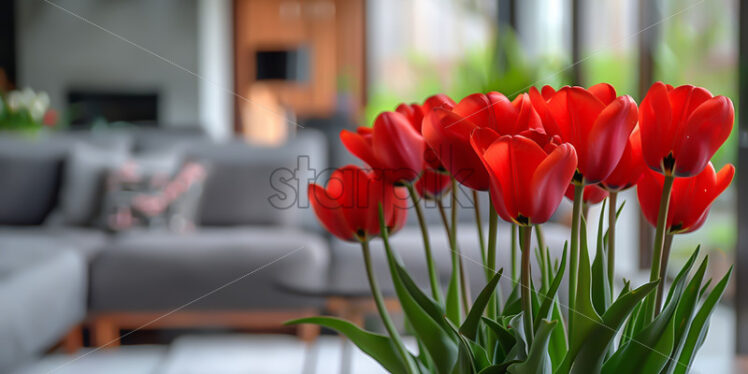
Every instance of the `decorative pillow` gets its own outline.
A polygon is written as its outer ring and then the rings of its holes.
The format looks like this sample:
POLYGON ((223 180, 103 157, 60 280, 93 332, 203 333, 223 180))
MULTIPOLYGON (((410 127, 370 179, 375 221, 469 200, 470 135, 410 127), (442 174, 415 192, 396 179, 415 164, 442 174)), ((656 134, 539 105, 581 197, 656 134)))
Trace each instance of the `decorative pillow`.
POLYGON ((94 222, 100 209, 99 204, 101 200, 104 180, 107 170, 116 168, 127 160, 129 151, 123 148, 103 148, 83 143, 78 143, 73 148, 64 166, 63 181, 59 199, 59 208, 56 215, 51 221, 72 225, 89 225, 94 222))
POLYGON ((114 231, 124 231, 134 228, 161 229, 181 232, 190 230, 194 228, 200 198, 206 176, 206 169, 201 163, 187 162, 173 175, 162 171, 149 171, 135 161, 129 161, 118 169, 111 172, 107 180, 102 223, 105 228, 114 231))

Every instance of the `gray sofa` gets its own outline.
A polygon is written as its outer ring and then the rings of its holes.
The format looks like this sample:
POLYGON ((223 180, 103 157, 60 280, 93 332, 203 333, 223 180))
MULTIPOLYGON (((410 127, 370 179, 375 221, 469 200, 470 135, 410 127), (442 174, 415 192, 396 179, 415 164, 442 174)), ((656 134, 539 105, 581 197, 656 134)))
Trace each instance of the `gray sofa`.
MULTIPOLYGON (((239 141, 215 143, 196 131, 131 130, 43 135, 33 138, 0 135, 0 336, 0 373, 33 359, 57 343, 69 331, 82 324, 90 326, 93 345, 116 345, 120 329, 216 326, 247 328, 279 327, 287 319, 323 312, 325 299, 303 291, 303 286, 333 285, 338 293, 360 295, 368 290, 360 252, 355 244, 341 242, 322 231, 306 201, 306 183, 329 176, 327 165, 341 166, 343 160, 328 160, 328 141, 316 131, 305 130, 279 147, 252 146, 239 141), (102 172, 102 160, 123 152, 130 154, 174 153, 182 159, 199 160, 208 165, 208 175, 201 198, 197 229, 183 233, 140 229, 118 234, 105 232, 89 219, 99 195, 89 184, 71 188, 70 178, 89 179, 102 172), (70 165, 80 144, 93 148, 104 149, 104 153, 90 153, 74 167, 70 165), (290 282, 303 292, 288 292, 290 282), (296 175, 298 183, 288 177, 296 175)), ((459 240, 475 296, 484 282, 472 208, 461 194, 459 240)), ((428 285, 420 233, 414 214, 410 214, 408 225, 393 238, 393 245, 418 283, 424 287, 428 285)), ((450 253, 435 206, 425 209, 441 280, 446 283, 450 270, 450 253)), ((380 242, 373 243, 376 272, 386 294, 393 292, 380 242)), ((499 265, 508 268, 509 228, 500 225, 499 265)), ((546 230, 548 245, 555 250, 562 248, 566 233, 550 225, 546 230)), ((303 338, 313 338, 317 330, 300 331, 303 338)), ((484 216, 488 209, 486 196, 481 194, 484 216)), ((502 287, 507 293, 511 282, 502 280, 502 287)))
POLYGON ((279 147, 252 146, 238 141, 215 143, 196 131, 115 130, 103 132, 41 134, 36 137, 0 135, 0 297, 0 372, 5 372, 52 347, 70 330, 83 323, 91 324, 93 344, 116 343, 120 328, 135 328, 171 311, 175 312, 153 327, 189 327, 193 325, 224 325, 240 327, 278 327, 284 319, 319 313, 323 300, 279 292, 276 285, 278 278, 290 273, 300 276, 324 272, 329 262, 328 242, 314 223, 313 213, 293 207, 274 208, 268 198, 274 194, 295 195, 290 185, 270 185, 271 174, 278 168, 295 169, 298 155, 306 155, 318 171, 327 165, 325 137, 309 130, 279 147), (126 149, 127 154, 177 153, 181 159, 199 160, 207 165, 208 173, 201 198, 197 230, 179 233, 162 230, 136 230, 115 235, 103 230, 92 220, 70 219, 92 215, 81 208, 88 204, 94 212, 101 192, 65 178, 102 178, 101 160, 87 159, 73 161, 80 146, 99 149, 101 159, 126 149), (86 195, 89 201, 80 201, 80 190, 90 188, 86 195), (115 317, 128 317, 121 324, 115 317), (215 312, 214 318, 199 318, 215 312))

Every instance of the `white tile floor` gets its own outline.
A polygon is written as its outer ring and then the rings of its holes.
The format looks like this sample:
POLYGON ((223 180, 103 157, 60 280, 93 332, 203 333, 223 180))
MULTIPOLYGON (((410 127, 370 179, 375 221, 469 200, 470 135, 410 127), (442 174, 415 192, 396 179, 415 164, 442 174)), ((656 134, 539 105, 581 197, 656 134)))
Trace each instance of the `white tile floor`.
MULTIPOLYGON (((333 336, 323 336, 311 349, 291 336, 234 334, 211 336, 185 336, 174 342, 171 347, 159 346, 127 346, 114 350, 104 350, 93 352, 83 350, 75 357, 64 355, 51 355, 15 374, 103 374, 237 374, 340 373, 341 357, 341 340, 333 336), (309 360, 309 349, 316 350, 316 360, 309 360)), ((733 373, 734 335, 734 311, 722 307, 715 310, 710 331, 693 367, 693 373, 733 373)), ((385 372, 373 360, 356 349, 353 354, 352 374, 372 374, 385 372)))

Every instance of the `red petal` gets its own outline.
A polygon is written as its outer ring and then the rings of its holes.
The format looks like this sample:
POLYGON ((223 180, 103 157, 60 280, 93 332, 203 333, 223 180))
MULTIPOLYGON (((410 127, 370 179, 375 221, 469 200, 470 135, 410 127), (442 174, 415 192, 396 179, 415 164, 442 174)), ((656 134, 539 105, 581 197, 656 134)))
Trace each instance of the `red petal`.
POLYGON ((425 143, 421 134, 411 127, 406 118, 398 112, 383 112, 376 119, 374 125, 373 145, 376 158, 379 165, 386 168, 385 173, 386 179, 391 182, 406 181, 414 181, 422 170, 424 162, 425 143))
POLYGON ((531 182, 536 169, 543 161, 547 155, 537 143, 521 136, 503 136, 496 141, 484 152, 483 157, 493 177, 493 181, 499 185, 503 194, 503 199, 508 211, 512 214, 515 219, 520 215, 531 218, 533 214, 538 192, 532 188, 531 182))
POLYGON ((734 110, 731 100, 723 96, 717 96, 705 102, 693 111, 688 118, 681 135, 677 140, 673 152, 676 161, 675 174, 679 176, 689 176, 698 174, 706 165, 709 160, 729 136, 732 130, 734 119, 734 110))
POLYGON ((647 169, 643 174, 637 185, 637 196, 642 213, 647 220, 652 226, 656 226, 657 222, 660 201, 662 193, 662 189, 664 181, 664 176, 654 171, 647 169))
POLYGON ((588 91, 600 100, 604 105, 608 105, 616 99, 617 95, 614 87, 607 83, 600 83, 589 87, 588 91))
POLYGON ((532 223, 543 223, 547 221, 555 211, 560 203, 565 191, 571 180, 575 172, 577 165, 577 157, 574 149, 570 144, 566 143, 559 146, 550 154, 536 167, 532 176, 530 184, 525 184, 525 189, 531 192, 534 196, 533 211, 530 217, 532 223))
MULTIPOLYGON (((561 131, 548 107, 547 100, 550 100, 551 95, 547 99, 534 87, 530 87, 529 96, 533 107, 540 117, 543 127, 548 134, 552 136, 555 135, 561 135, 561 131)), ((546 91, 546 86, 551 90, 554 90, 547 85, 543 88, 544 94, 546 91)), ((555 94, 555 91, 552 93, 555 94)))
POLYGON ((448 190, 451 185, 451 180, 450 176, 444 173, 436 171, 432 169, 426 169, 422 174, 414 186, 419 194, 420 196, 431 199, 434 199, 439 197, 448 190))
POLYGON ((512 127, 511 132, 506 133, 514 135, 521 133, 523 131, 532 129, 535 130, 543 129, 541 118, 535 110, 528 94, 524 93, 516 98, 513 103, 516 109, 517 117, 512 127))
POLYGON ((450 110, 456 105, 455 101, 451 99, 451 98, 444 94, 436 94, 426 99, 422 107, 424 116, 430 111, 435 108, 440 107, 450 110))
POLYGON ((470 135, 477 126, 470 121, 442 108, 436 108, 425 117, 422 130, 426 142, 438 156, 445 168, 461 183, 468 187, 478 190, 487 190, 489 186, 489 179, 483 164, 473 150, 470 144, 470 135))
POLYGON ((409 198, 407 189, 404 187, 393 188, 391 196, 393 209, 387 222, 387 225, 390 231, 389 234, 393 234, 403 228, 407 220, 409 198))
MULTIPOLYGON (((546 101, 550 100, 552 96, 556 93, 556 90, 550 86, 546 85, 542 87, 542 96, 546 101)), ((534 87, 531 89, 535 89, 534 87)))
MULTIPOLYGON (((506 169, 510 168, 507 162, 500 160, 485 158, 486 151, 494 146, 498 147, 508 155, 509 144, 506 137, 501 137, 491 129, 477 129, 473 134, 471 138, 471 144, 483 163, 487 171, 490 178, 490 192, 494 208, 501 217, 503 219, 509 222, 514 222, 518 214, 515 202, 512 198, 507 199, 506 196, 509 191, 505 191, 501 179, 498 174, 507 174, 506 169), (493 168, 500 169, 497 173, 493 168)), ((511 185, 505 187, 510 190, 511 185)))
POLYGON ((368 173, 355 166, 346 166, 335 171, 328 183, 328 190, 331 183, 340 183, 341 192, 341 196, 338 200, 343 206, 342 213, 346 223, 350 231, 355 232, 362 231, 368 235, 376 235, 379 233, 378 216, 378 205, 383 199, 382 193, 377 187, 382 185, 381 180, 376 180, 368 173))
POLYGON ((619 162, 613 172, 601 183, 607 190, 614 191, 619 191, 624 190, 636 184, 646 168, 646 165, 643 159, 641 145, 641 139, 639 127, 637 125, 632 132, 619 162))
POLYGON ((509 100, 504 96, 495 92, 487 94, 478 93, 470 95, 464 98, 454 107, 453 112, 462 117, 469 120, 479 127, 484 128, 489 128, 500 132, 498 124, 507 122, 514 123, 515 117, 514 108, 509 100))
POLYGON ((574 147, 580 160, 584 160, 587 146, 587 136, 594 125, 598 115, 602 112, 605 107, 601 101, 587 91, 579 87, 564 87, 556 93, 548 105, 551 112, 555 120, 561 131, 561 136, 564 141, 571 143, 574 147))
POLYGON ((684 85, 670 90, 668 95, 670 102, 672 114, 672 123, 679 130, 673 135, 678 136, 681 129, 690 115, 695 109, 706 101, 714 97, 708 90, 690 85, 684 85))
MULTIPOLYGON (((682 180, 691 180, 692 182, 684 187, 683 198, 677 202, 687 208, 678 215, 673 217, 673 223, 681 223, 683 229, 693 231, 692 227, 697 225, 714 201, 730 184, 734 176, 734 166, 730 164, 726 165, 716 174, 715 170, 710 162, 700 174, 692 178, 678 178, 682 180)), ((671 207, 675 207, 674 202, 672 202, 671 207)))
POLYGON ((342 208, 336 200, 330 196, 324 188, 315 184, 308 185, 308 195, 312 206, 321 224, 331 233, 342 240, 351 241, 355 240, 354 233, 349 230, 342 215, 342 208))
POLYGON ((396 109, 396 111, 406 117, 408 121, 415 130, 419 133, 421 132, 421 127, 423 116, 423 112, 421 106, 417 104, 409 104, 401 103, 396 109))
POLYGON ((668 87, 660 81, 652 85, 639 107, 639 125, 641 132, 642 148, 643 156, 648 166, 654 170, 662 170, 662 160, 672 151, 672 141, 676 129, 671 118, 672 114, 670 102, 668 96, 668 87))
POLYGON ((580 157, 579 164, 579 169, 585 178, 585 182, 594 183, 601 181, 608 177, 620 160, 628 141, 630 135, 637 122, 638 115, 636 105, 632 98, 628 96, 623 96, 616 99, 601 112, 587 135, 587 147, 580 157))
POLYGON ((369 166, 373 168, 377 168, 381 167, 377 161, 373 149, 371 139, 363 136, 359 133, 355 133, 347 130, 341 130, 340 137, 341 141, 348 151, 349 151, 369 166))

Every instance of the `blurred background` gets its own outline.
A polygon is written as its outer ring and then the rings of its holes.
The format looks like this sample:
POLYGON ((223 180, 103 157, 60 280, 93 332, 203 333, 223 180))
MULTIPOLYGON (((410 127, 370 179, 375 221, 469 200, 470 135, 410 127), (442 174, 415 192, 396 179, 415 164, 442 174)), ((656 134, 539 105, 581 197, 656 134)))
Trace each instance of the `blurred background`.
MULTIPOLYGON (((743 111, 740 94, 748 94, 748 48, 748 9, 738 0, 349 0, 1 0, 0 5, 0 169, 0 191, 18 191, 0 198, 0 244, 24 248, 49 246, 84 232, 98 238, 81 260, 90 275, 80 275, 82 306, 44 339, 19 338, 36 358, 58 341, 94 346, 150 320, 233 278, 218 278, 192 283, 195 272, 175 270, 172 283, 159 288, 153 299, 181 287, 195 291, 162 303, 141 300, 133 294, 161 279, 158 274, 172 261, 145 258, 166 247, 180 247, 204 240, 204 247, 226 247, 228 263, 238 242, 265 240, 234 233, 244 227, 286 227, 286 218, 267 218, 267 198, 278 189, 268 189, 269 169, 301 167, 293 155, 320 155, 312 160, 322 168, 339 166, 353 161, 338 143, 339 130, 371 125, 377 113, 442 92, 457 100, 473 92, 499 91, 511 98, 533 86, 590 85, 605 81, 639 101, 652 83, 661 80, 672 85, 693 84, 733 99, 738 115, 743 111), (161 201, 130 199, 139 194, 153 197, 156 186, 150 183, 145 192, 110 181, 139 168, 148 178, 181 176, 201 187, 192 202, 201 209, 162 207, 161 201), (127 275, 142 270, 139 260, 153 265, 137 289, 124 289, 127 275), (181 159, 158 173, 143 165, 163 162, 165 149, 181 159), (53 153, 54 173, 41 175, 38 154, 53 153), (113 158, 117 159, 80 173, 80 160, 113 158), (96 324, 116 320, 124 313, 133 318, 111 331, 96 324), (79 205, 95 205, 86 219, 69 219, 79 205), (100 146, 97 152, 80 151, 80 143, 100 146), (196 162, 204 173, 185 168, 185 160, 196 162), (260 196, 251 201, 241 196, 249 190, 260 196), (121 156, 111 156, 118 146, 128 149, 121 156), (85 174, 93 187, 79 186, 85 174), (140 161, 159 152, 156 162, 140 161), (40 206, 29 217, 29 205, 40 206), (65 150, 49 151, 65 142, 65 150), (253 166, 240 172, 237 164, 253 166), (152 227, 167 227, 168 235, 152 227), (109 246, 121 251, 110 256, 109 246), (110 275, 122 270, 122 279, 110 275)), ((678 269, 698 244, 710 258, 710 277, 720 277, 734 264, 737 273, 714 317, 710 343, 705 346, 701 368, 734 368, 734 353, 748 355, 748 220, 748 207, 738 192, 747 186, 741 166, 748 155, 738 145, 746 143, 745 126, 736 121, 732 136, 712 160, 717 169, 730 162, 739 166, 735 182, 715 203, 705 226, 692 234, 676 236, 670 269, 678 269)), ((618 273, 627 279, 644 280, 648 271, 653 229, 637 214, 635 193, 628 191, 619 236, 618 273)), ((316 303, 281 301, 238 306, 221 301, 200 310, 307 310, 316 303)), ((297 241, 308 242, 307 231, 319 236, 303 216, 297 241)), ((56 356, 28 370, 45 370, 64 361, 56 356)), ((19 297, 0 268, 0 282, 11 297, 19 297)), ((164 343, 162 337, 146 334, 132 343, 164 343)), ((24 366, 8 358, 24 349, 8 348, 6 368, 24 366)), ((202 316, 166 328, 195 328, 202 316)), ((36 263, 52 256, 40 248, 40 255, 20 262, 36 263)), ((259 327, 238 317, 237 328, 253 330, 259 327)), ((269 280, 265 296, 277 291, 276 280, 269 280)), ((322 252, 336 245, 323 237, 322 252)), ((272 317, 260 330, 279 325, 272 317)), ((6 273, 20 273, 24 268, 18 264, 6 273)), ((1 347, 17 346, 12 340, 1 347)))

